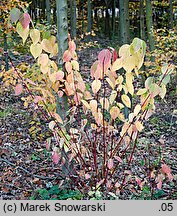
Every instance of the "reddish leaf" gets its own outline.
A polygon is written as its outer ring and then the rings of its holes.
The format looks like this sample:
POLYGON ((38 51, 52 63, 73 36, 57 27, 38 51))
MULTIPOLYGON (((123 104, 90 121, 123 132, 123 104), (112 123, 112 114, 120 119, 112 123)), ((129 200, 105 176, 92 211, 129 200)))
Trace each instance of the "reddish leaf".
POLYGON ((162 181, 159 181, 157 185, 157 188, 160 190, 162 186, 162 181))
POLYGON ((107 49, 105 49, 101 51, 98 55, 98 59, 101 64, 103 64, 103 61, 105 65, 109 63, 111 59, 112 55, 110 51, 107 49))
POLYGON ((116 59, 118 58, 118 55, 115 49, 114 48, 112 59, 113 57, 113 62, 117 60, 116 59))
POLYGON ((162 170, 164 174, 168 174, 167 175, 171 173, 171 171, 169 167, 165 164, 162 165, 162 170))
POLYGON ((72 53, 74 53, 76 49, 76 43, 75 45, 74 41, 69 41, 69 51, 72 53))
POLYGON ((58 153, 55 151, 54 151, 52 155, 52 159, 54 164, 58 164, 60 158, 59 157, 58 153))
POLYGON ((69 50, 66 50, 63 55, 63 61, 65 62, 69 62, 71 60, 72 56, 69 50))
POLYGON ((21 94, 23 90, 23 86, 21 84, 17 84, 15 88, 15 95, 17 95, 17 96, 21 94))
POLYGON ((20 21, 21 25, 22 23, 23 28, 27 28, 28 24, 29 26, 30 20, 30 15, 28 13, 25 13, 24 12, 23 17, 20 21))

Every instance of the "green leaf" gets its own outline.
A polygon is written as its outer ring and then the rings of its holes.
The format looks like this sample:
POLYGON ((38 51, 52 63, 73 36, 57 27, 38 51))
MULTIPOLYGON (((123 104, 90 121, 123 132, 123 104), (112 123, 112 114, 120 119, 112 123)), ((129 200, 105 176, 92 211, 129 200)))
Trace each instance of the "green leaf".
POLYGON ((166 85, 169 83, 170 79, 170 75, 169 75, 165 76, 165 77, 162 81, 163 84, 166 85))
POLYGON ((24 29, 21 23, 19 22, 18 21, 16 28, 17 32, 22 39, 23 39, 23 42, 24 44, 28 36, 29 32, 29 26, 28 26, 24 29))
POLYGON ((20 17, 21 13, 19 9, 17 8, 13 8, 10 12, 10 18, 11 22, 15 22, 14 23, 18 21, 20 17))
POLYGON ((152 77, 148 77, 145 82, 145 88, 148 89, 149 89, 153 82, 154 78, 152 77))

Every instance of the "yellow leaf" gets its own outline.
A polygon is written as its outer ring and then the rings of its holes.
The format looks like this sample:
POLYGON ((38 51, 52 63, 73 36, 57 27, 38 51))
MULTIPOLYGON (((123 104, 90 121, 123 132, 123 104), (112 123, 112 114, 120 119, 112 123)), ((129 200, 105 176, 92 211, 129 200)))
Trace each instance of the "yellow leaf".
POLYGON ((161 86, 159 95, 163 100, 166 94, 166 87, 163 83, 162 86, 161 86))
POLYGON ((101 81, 99 80, 94 80, 92 83, 92 90, 95 95, 100 89, 101 87, 101 81))
POLYGON ((129 118, 129 122, 132 122, 134 117, 134 113, 130 113, 129 116, 128 120, 129 118))
POLYGON ((52 68, 56 71, 58 70, 57 64, 53 61, 51 61, 50 64, 52 68))
POLYGON ((76 60, 72 60, 71 62, 72 66, 73 69, 77 71, 79 71, 79 64, 76 60))
POLYGON ((61 124, 63 124, 63 122, 60 116, 58 116, 60 115, 56 113, 52 113, 52 116, 61 124))
POLYGON ((52 57, 57 55, 58 53, 58 44, 56 42, 53 47, 52 54, 51 52, 52 56, 51 54, 52 57))
POLYGON ((123 136, 127 131, 129 127, 129 125, 126 121, 122 127, 122 129, 120 133, 120 136, 123 136))
POLYGON ((113 82, 110 80, 111 79, 107 77, 106 80, 113 90, 115 87, 115 82, 113 82))
POLYGON ((36 29, 31 29, 30 32, 30 36, 32 40, 33 44, 37 44, 39 42, 40 38, 40 31, 36 29))
POLYGON ((109 108, 109 102, 107 98, 101 98, 100 101, 102 108, 106 109, 107 111, 109 108), (104 107, 103 108, 103 106, 104 106, 104 107))
POLYGON ((81 101, 86 108, 89 109, 90 109, 90 106, 88 102, 84 100, 81 100, 81 101))
POLYGON ((116 85, 122 84, 124 79, 122 75, 118 76, 118 78, 116 80, 116 85))
POLYGON ((117 98, 117 93, 114 89, 111 93, 109 100, 110 104, 112 104, 115 100, 116 96, 117 98))
POLYGON ((120 58, 116 59, 116 62, 115 60, 111 68, 111 72, 112 70, 113 72, 120 69, 121 67, 122 69, 122 60, 123 59, 120 58))
POLYGON ((31 44, 30 49, 31 54, 32 54, 35 59, 40 56, 40 55, 42 52, 42 48, 41 44, 37 43, 38 44, 31 44))
POLYGON ((119 116, 120 112, 119 108, 117 106, 113 106, 110 110, 110 114, 112 119, 114 120, 119 116))
POLYGON ((121 110, 122 108, 123 110, 124 106, 122 103, 117 103, 117 104, 121 110))
POLYGON ((136 121, 135 124, 136 127, 139 132, 141 132, 142 131, 144 127, 140 121, 136 121))
POLYGON ((97 101, 95 100, 91 100, 90 103, 90 107, 92 111, 92 112, 96 112, 97 108, 97 101))
POLYGON ((131 103, 130 99, 127 95, 123 94, 121 97, 122 101, 125 105, 126 106, 129 108, 131 108, 131 103))
POLYGON ((138 95, 142 95, 147 92, 147 89, 145 88, 141 89, 140 88, 136 94, 138 95))
POLYGON ((138 115, 141 110, 141 105, 139 104, 137 104, 134 109, 134 112, 133 112, 135 116, 138 115))
POLYGON ((49 62, 49 58, 47 54, 41 54, 38 59, 38 64, 42 66, 42 67, 46 67, 47 66, 49 62))
POLYGON ((130 82, 126 82, 126 87, 129 93, 132 95, 134 94, 134 87, 132 83, 130 82))
POLYGON ((48 53, 52 53, 53 51, 53 47, 51 42, 49 41, 51 40, 43 39, 41 43, 42 47, 43 50, 48 53))
POLYGON ((24 44, 28 36, 29 32, 29 25, 25 28, 23 28, 22 24, 19 22, 18 21, 16 28, 17 32, 22 39, 23 39, 23 42, 24 44))

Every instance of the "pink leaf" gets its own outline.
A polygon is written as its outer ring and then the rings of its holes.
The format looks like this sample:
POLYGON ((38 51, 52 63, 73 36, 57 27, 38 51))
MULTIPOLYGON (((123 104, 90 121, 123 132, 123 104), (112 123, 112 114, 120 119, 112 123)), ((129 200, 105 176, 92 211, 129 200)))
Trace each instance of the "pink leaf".
POLYGON ((24 12, 23 17, 20 21, 21 25, 22 23, 23 28, 27 28, 28 24, 29 26, 30 20, 30 15, 28 13, 25 13, 24 12))
POLYGON ((66 50, 63 55, 63 61, 65 62, 69 62, 71 60, 72 56, 69 50, 66 50))
POLYGON ((160 190, 162 186, 162 181, 159 181, 157 185, 157 188, 160 190))
POLYGON ((162 170, 164 174, 168 174, 167 175, 171 173, 171 171, 169 167, 165 164, 162 165, 162 170))
POLYGON ((63 91, 59 90, 58 93, 59 98, 63 97, 63 93, 64 95, 63 91))
POLYGON ((90 179, 92 177, 88 174, 85 174, 85 179, 90 179))
POLYGON ((104 65, 110 64, 111 59, 112 55, 110 51, 107 49, 105 49, 101 51, 98 55, 98 59, 101 64, 103 64, 104 61, 104 65))
POLYGON ((59 160, 59 156, 57 152, 55 150, 52 155, 52 159, 54 164, 58 164, 59 160))
POLYGON ((69 51, 72 53, 74 53, 76 49, 76 43, 75 45, 74 41, 69 41, 69 51))
POLYGON ((17 96, 21 94, 23 90, 23 88, 22 84, 17 84, 15 88, 15 95, 17 96))
POLYGON ((108 169, 112 169, 113 165, 113 159, 109 159, 108 162, 108 169))
POLYGON ((122 163, 122 159, 118 156, 114 156, 115 159, 121 163, 122 163))

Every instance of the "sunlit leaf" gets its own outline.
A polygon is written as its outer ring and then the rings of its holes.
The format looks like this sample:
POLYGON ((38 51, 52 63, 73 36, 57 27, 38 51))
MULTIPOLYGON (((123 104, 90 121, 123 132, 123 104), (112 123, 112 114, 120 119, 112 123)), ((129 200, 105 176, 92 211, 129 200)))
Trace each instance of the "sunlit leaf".
POLYGON ((114 120, 119 116, 120 112, 119 108, 117 106, 113 106, 110 110, 110 114, 112 119, 114 120))
POLYGON ((111 105, 115 100, 117 96, 117 93, 114 89, 111 93, 109 100, 109 101, 111 105))
POLYGON ((131 103, 130 99, 127 95, 123 94, 121 97, 122 101, 125 105, 126 106, 129 108, 131 108, 131 103))
POLYGON ((39 63, 42 67, 46 67, 47 66, 49 62, 49 58, 47 54, 41 54, 38 59, 38 65, 39 63))
POLYGON ((109 159, 108 162, 107 167, 108 165, 108 169, 112 169, 114 165, 113 160, 114 159, 109 159))
POLYGON ((98 105, 96 100, 91 100, 90 103, 90 107, 92 111, 96 112, 97 108, 97 104, 98 105))
POLYGON ((145 88, 141 89, 140 88, 136 94, 138 95, 142 95, 146 93, 147 91, 147 89, 145 88))
POLYGON ((144 128, 144 127, 140 121, 136 121, 135 124, 136 127, 139 132, 141 132, 144 128))
POLYGON ((121 67, 122 69, 122 60, 123 59, 119 58, 117 60, 116 58, 116 62, 115 60, 113 64, 112 63, 111 71, 116 71, 120 69, 121 67))
POLYGON ((24 29, 21 23, 19 22, 18 21, 16 28, 17 32, 22 39, 23 39, 23 42, 24 44, 29 34, 29 25, 28 27, 24 29))
POLYGON ((89 109, 90 109, 90 106, 88 102, 84 100, 81 100, 81 101, 86 108, 89 109))
POLYGON ((37 43, 38 44, 31 44, 30 49, 31 54, 32 54, 35 59, 40 56, 40 55, 42 52, 42 48, 41 44, 37 43))
POLYGON ((101 87, 101 81, 99 80, 94 80, 92 83, 92 90, 95 95, 100 89, 101 87))
POLYGON ((107 98, 101 98, 100 101, 100 103, 102 107, 103 108, 107 110, 109 109, 109 102, 107 98))
POLYGON ((45 39, 43 39, 41 43, 42 47, 43 50, 48 53, 52 53, 53 49, 53 47, 50 41, 51 40, 45 39))
POLYGON ((160 96, 163 100, 166 94, 166 86, 163 84, 162 83, 160 90, 159 96, 160 96))
POLYGON ((139 104, 137 104, 134 109, 134 112, 133 112, 135 116, 138 115, 141 110, 141 105, 139 104))
POLYGON ((21 94, 23 90, 23 88, 22 84, 17 84, 15 87, 15 95, 17 96, 21 94))

